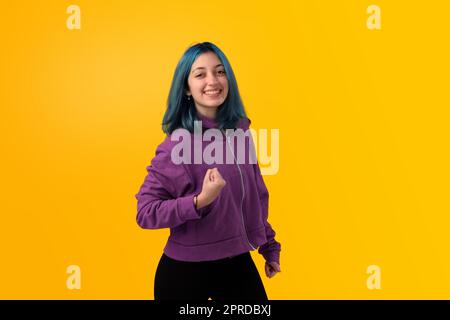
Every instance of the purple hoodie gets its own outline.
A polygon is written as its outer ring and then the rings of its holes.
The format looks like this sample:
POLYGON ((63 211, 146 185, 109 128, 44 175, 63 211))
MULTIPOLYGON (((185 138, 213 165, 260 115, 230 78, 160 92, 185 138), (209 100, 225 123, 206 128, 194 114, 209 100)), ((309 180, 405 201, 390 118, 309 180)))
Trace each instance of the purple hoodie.
MULTIPOLYGON (((258 163, 254 164, 249 163, 249 145, 255 150, 250 136, 245 137, 245 163, 225 163, 227 150, 231 151, 231 143, 222 131, 224 164, 206 164, 203 158, 202 164, 194 164, 193 150, 191 163, 174 164, 171 159, 172 148, 180 142, 171 140, 169 134, 157 148, 155 156, 147 168, 148 173, 136 196, 137 200, 137 223, 144 229, 170 228, 170 234, 163 253, 174 259, 184 261, 200 261, 215 260, 233 256, 259 248, 258 251, 267 262, 279 262, 281 246, 275 239, 275 233, 268 221, 268 191, 263 180, 258 163), (201 192, 206 171, 216 167, 226 183, 226 184, 212 203, 199 209, 195 209, 193 197, 201 192)), ((217 121, 196 113, 202 123, 203 131, 210 128, 217 128, 217 121)), ((249 118, 239 120, 237 127, 247 131, 251 122, 249 118)), ((191 134, 192 144, 199 140, 203 150, 212 142, 196 138, 191 134)), ((237 155, 237 143, 235 143, 233 155, 237 155)))

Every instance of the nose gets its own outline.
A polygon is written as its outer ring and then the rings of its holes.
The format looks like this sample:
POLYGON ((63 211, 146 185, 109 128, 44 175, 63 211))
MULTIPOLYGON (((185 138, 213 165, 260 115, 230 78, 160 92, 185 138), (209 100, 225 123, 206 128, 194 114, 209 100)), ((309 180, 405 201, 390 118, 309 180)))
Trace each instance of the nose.
POLYGON ((219 82, 217 76, 213 73, 211 74, 209 74, 206 78, 207 84, 214 85, 218 83, 219 82))

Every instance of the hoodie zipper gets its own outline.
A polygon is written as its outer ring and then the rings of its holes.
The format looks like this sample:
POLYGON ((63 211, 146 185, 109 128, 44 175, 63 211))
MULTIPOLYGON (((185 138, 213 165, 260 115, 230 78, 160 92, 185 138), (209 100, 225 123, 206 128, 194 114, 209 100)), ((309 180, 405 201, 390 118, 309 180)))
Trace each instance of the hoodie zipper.
POLYGON ((241 218, 242 224, 247 242, 253 250, 256 250, 250 242, 248 238, 248 237, 245 225, 243 211, 243 205, 245 194, 245 190, 242 172, 240 167, 235 156, 234 152, 231 147, 229 143, 230 141, 229 142, 230 137, 225 133, 225 130, 222 131, 224 132, 226 137, 227 143, 232 153, 240 175, 241 180, 242 192, 241 205, 240 209, 241 213, 241 218))

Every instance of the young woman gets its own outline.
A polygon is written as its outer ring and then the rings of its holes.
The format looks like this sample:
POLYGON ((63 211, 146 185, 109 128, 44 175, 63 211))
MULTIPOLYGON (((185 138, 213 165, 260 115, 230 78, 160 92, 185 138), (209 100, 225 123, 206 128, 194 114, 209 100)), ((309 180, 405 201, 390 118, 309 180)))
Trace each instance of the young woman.
POLYGON ((159 262, 155 276, 154 295, 156 300, 179 299, 208 299, 217 300, 240 299, 268 300, 260 275, 249 252, 256 249, 266 260, 265 269, 266 275, 270 278, 280 271, 279 261, 281 246, 275 239, 275 233, 268 221, 268 191, 263 180, 257 161, 250 161, 249 153, 255 152, 251 135, 246 134, 240 144, 235 145, 229 132, 246 132, 251 122, 246 116, 234 74, 227 58, 219 48, 210 42, 204 42, 192 46, 186 50, 177 65, 169 93, 167 109, 163 119, 162 128, 167 135, 164 141, 157 147, 155 155, 147 169, 148 173, 137 195, 137 223, 144 229, 170 228, 170 235, 159 262), (191 149, 178 152, 181 136, 188 137, 183 143, 191 149), (240 161, 236 155, 243 152, 247 161, 240 161), (212 134, 198 135, 198 130, 212 134), (212 163, 208 156, 217 159, 212 163))

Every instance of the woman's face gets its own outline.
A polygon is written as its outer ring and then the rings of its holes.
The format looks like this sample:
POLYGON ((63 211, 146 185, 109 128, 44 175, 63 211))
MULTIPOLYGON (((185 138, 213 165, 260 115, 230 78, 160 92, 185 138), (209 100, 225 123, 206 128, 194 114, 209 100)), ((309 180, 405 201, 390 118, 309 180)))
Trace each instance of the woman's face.
POLYGON ((191 95, 191 100, 193 97, 197 109, 212 108, 218 108, 226 99, 228 92, 228 82, 224 67, 214 52, 207 52, 198 56, 192 65, 188 80, 188 89, 186 93, 187 95, 191 95))

